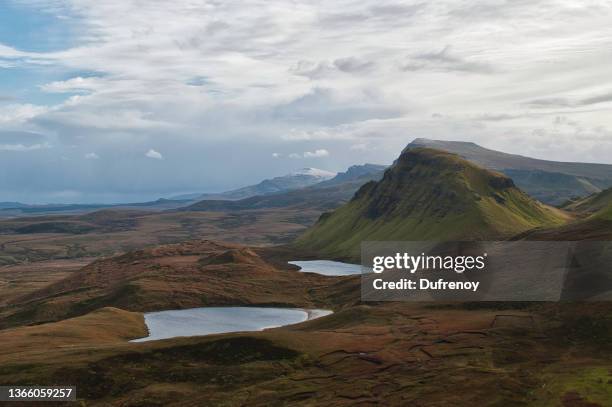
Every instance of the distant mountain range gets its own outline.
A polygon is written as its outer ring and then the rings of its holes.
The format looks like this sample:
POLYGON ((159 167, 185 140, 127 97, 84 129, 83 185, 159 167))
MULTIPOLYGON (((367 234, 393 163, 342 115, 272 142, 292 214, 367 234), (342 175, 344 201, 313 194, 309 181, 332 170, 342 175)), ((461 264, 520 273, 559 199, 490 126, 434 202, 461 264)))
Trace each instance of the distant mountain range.
POLYGON ((432 140, 424 138, 417 138, 407 146, 408 149, 425 147, 442 150, 457 154, 469 160, 486 168, 502 172, 513 179, 516 185, 533 197, 545 203, 556 205, 560 205, 573 198, 585 196, 612 187, 612 165, 583 163, 550 161, 537 159, 486 149, 474 143, 466 142, 432 140))
POLYGON ((140 209, 154 211, 158 211, 174 209, 187 205, 192 201, 186 200, 177 200, 160 199, 153 201, 136 203, 114 204, 47 204, 31 205, 15 202, 10 202, 0 203, 0 217, 12 217, 26 215, 74 214, 80 214, 97 210, 110 208, 123 209, 140 209))
POLYGON ((260 195, 264 195, 304 188, 332 178, 337 175, 335 173, 314 168, 304 168, 286 175, 264 180, 257 184, 236 189, 220 193, 204 194, 190 194, 174 196, 170 199, 207 200, 238 200, 260 195))
MULTIPOLYGON (((29 205, 17 202, 0 202, 0 217, 62 213, 77 214, 107 208, 130 208, 156 211, 167 210, 223 211, 289 207, 300 207, 327 210, 333 209, 350 200, 359 187, 368 181, 380 179, 386 166, 371 164, 350 166, 347 171, 336 174, 331 172, 314 168, 305 168, 286 175, 264 180, 256 184, 220 193, 178 195, 171 198, 139 203, 117 204, 63 204, 29 205)), ((517 187, 543 203, 559 206, 612 187, 612 165, 547 161, 487 149, 470 142, 445 141, 418 138, 407 145, 406 149, 431 148, 456 154, 469 161, 491 170, 499 171, 512 179, 517 187)))
POLYGON ((317 209, 330 210, 348 200, 363 183, 381 176, 385 166, 372 164, 351 166, 346 172, 336 173, 314 168, 305 168, 286 175, 265 180, 257 184, 217 194, 196 194, 175 196, 171 199, 160 199, 148 202, 120 204, 55 204, 29 205, 16 202, 0 203, 0 217, 10 217, 26 215, 44 215, 57 213, 68 214, 78 214, 107 208, 128 209, 141 209, 154 211, 179 209, 200 211, 205 210, 215 211, 272 208, 291 206, 311 207, 317 209))
POLYGON ((181 209, 188 211, 234 211, 273 208, 303 208, 323 210, 331 210, 348 201, 362 184, 372 180, 380 179, 386 166, 369 164, 351 166, 346 172, 338 173, 335 177, 304 188, 259 195, 239 200, 203 200, 181 209))
POLYGON ((350 202, 333 212, 322 215, 318 222, 298 240, 297 246, 331 257, 358 260, 360 255, 360 242, 368 240, 487 240, 504 239, 533 228, 557 226, 566 222, 567 218, 560 210, 541 204, 520 190, 509 177, 483 168, 455 154, 428 148, 419 148, 409 145, 379 181, 371 181, 361 187, 350 202))
POLYGON ((0 210, 5 209, 15 208, 19 208, 26 207, 27 205, 17 202, 0 202, 0 210))

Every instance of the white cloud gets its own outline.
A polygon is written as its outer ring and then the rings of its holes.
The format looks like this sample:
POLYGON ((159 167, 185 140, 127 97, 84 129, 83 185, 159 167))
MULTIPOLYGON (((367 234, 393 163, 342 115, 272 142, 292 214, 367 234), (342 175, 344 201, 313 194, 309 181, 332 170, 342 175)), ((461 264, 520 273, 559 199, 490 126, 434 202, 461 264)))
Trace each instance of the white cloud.
POLYGON ((163 159, 163 155, 157 151, 153 149, 149 149, 145 154, 146 157, 154 159, 161 160, 163 159))
POLYGON ((281 156, 281 154, 277 153, 272 153, 272 157, 275 158, 280 158, 281 156))
POLYGON ((297 159, 306 158, 317 158, 326 157, 330 155, 329 151, 325 149, 318 149, 314 151, 307 151, 301 154, 295 153, 289 154, 289 158, 297 159))
POLYGON ((303 153, 304 158, 314 158, 325 157, 330 155, 329 151, 325 149, 318 149, 310 153, 309 151, 303 153))
POLYGON ((84 157, 87 159, 94 160, 96 160, 100 158, 95 152, 86 153, 84 157))
POLYGON ((50 110, 48 107, 29 104, 9 104, 11 105, 4 106, 0 108, 0 124, 17 124, 22 123, 37 117, 50 110))
MULTIPOLYGON (((423 120, 436 111, 468 121, 477 114, 515 114, 523 111, 530 101, 572 99, 586 102, 608 100, 601 90, 611 86, 608 75, 612 9, 595 0, 574 4, 561 0, 542 0, 530 2, 480 2, 474 4, 458 0, 431 3, 375 0, 331 2, 317 1, 296 5, 285 0, 269 0, 264 8, 256 1, 193 4, 192 0, 178 0, 169 4, 131 0, 38 0, 29 4, 79 21, 80 45, 63 51, 43 53, 24 52, 0 43, 0 59, 12 64, 54 64, 80 73, 71 78, 42 85, 42 91, 57 93, 84 93, 88 96, 74 99, 44 118, 57 126, 86 129, 149 131, 181 128, 181 134, 196 134, 201 127, 211 129, 205 137, 257 137, 295 141, 349 139, 356 137, 352 132, 334 131, 368 120, 406 119, 423 120), (302 103, 318 89, 326 89, 328 97, 302 103), (100 73, 86 78, 86 71, 100 73)), ((605 126, 607 114, 591 111, 591 122, 605 126)), ((569 110, 581 107, 579 103, 563 107, 569 110)))
POLYGON ((40 86, 41 90, 51 93, 63 93, 86 92, 90 92, 100 90, 104 87, 104 82, 101 78, 93 77, 84 78, 79 76, 63 81, 56 81, 40 86))
POLYGON ((41 144, 26 145, 22 144, 0 144, 0 151, 8 151, 23 152, 36 150, 47 149, 52 147, 49 143, 43 143, 41 144))

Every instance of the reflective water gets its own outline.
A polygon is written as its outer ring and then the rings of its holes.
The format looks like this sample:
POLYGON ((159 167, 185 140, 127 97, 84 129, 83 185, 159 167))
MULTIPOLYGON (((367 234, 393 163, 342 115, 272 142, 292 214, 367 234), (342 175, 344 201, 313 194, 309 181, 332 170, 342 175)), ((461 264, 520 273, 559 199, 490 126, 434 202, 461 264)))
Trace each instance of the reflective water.
POLYGON ((310 272, 330 276, 340 276, 361 274, 361 265, 357 264, 344 263, 335 261, 323 260, 315 260, 311 261, 291 261, 288 263, 301 267, 300 272, 310 272))
POLYGON ((247 307, 205 307, 199 308, 153 312, 144 314, 146 324, 149 331, 149 337, 135 339, 130 342, 140 342, 178 337, 207 335, 212 334, 248 331, 260 331, 264 329, 278 327, 302 322, 331 314, 333 311, 314 309, 247 307))

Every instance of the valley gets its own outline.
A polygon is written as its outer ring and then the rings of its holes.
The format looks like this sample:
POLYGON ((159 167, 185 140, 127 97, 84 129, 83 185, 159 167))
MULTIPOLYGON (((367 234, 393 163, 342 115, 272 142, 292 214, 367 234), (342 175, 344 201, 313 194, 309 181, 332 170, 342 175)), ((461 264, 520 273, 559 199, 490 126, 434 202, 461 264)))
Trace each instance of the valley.
POLYGON ((6 384, 76 385, 82 406, 181 406, 186 405, 247 406, 319 405, 342 406, 412 405, 441 406, 454 405, 604 407, 612 400, 610 385, 612 378, 612 308, 609 301, 563 302, 365 302, 360 298, 359 245, 362 240, 611 240, 611 194, 605 189, 556 207, 542 203, 524 191, 508 175, 489 170, 459 155, 425 146, 405 149, 390 168, 359 167, 304 187, 238 199, 204 199, 182 207, 155 211, 128 208, 104 208, 85 213, 12 217, 0 221, 0 382, 6 384), (169 314, 171 323, 186 315, 182 332, 190 334, 189 325, 204 324, 194 309, 218 310, 217 325, 226 324, 230 312, 245 308, 270 312, 281 309, 293 315, 288 323, 253 325, 254 313, 238 329, 252 332, 207 331, 215 334, 193 336, 161 335, 159 340, 140 340, 151 334, 150 316, 187 310, 187 314, 169 314), (302 310, 328 310, 334 313, 305 321, 302 310))

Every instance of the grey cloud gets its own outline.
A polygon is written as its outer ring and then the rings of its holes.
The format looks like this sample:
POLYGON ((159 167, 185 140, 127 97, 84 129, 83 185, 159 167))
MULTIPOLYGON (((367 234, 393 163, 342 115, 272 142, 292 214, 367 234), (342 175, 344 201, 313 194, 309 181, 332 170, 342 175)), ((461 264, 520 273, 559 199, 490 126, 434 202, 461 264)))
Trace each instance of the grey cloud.
POLYGON ((553 97, 551 98, 540 98, 529 101, 525 104, 535 107, 547 108, 550 107, 566 107, 573 106, 569 99, 560 97, 553 97))
POLYGON ((525 115, 515 114, 483 114, 478 116, 473 120, 480 121, 487 121, 496 122, 510 120, 514 120, 523 117, 525 117, 525 115))
POLYGON ((546 1, 521 0, 502 0, 500 1, 489 1, 450 3, 448 14, 451 18, 458 18, 466 22, 484 21, 488 22, 520 16, 520 18, 531 12, 541 9, 545 10, 547 7, 546 1))
POLYGON ((405 71, 435 70, 442 71, 453 72, 451 71, 474 73, 489 74, 495 71, 492 65, 481 62, 473 61, 455 54, 451 52, 451 48, 448 44, 442 50, 433 52, 428 52, 415 55, 409 58, 407 62, 401 64, 401 69, 405 71))
POLYGON ((415 16, 426 7, 427 3, 421 3, 411 4, 388 2, 383 4, 376 2, 372 6, 364 2, 361 8, 355 4, 351 11, 347 12, 346 10, 322 13, 318 20, 322 26, 335 28, 344 27, 351 24, 366 23, 370 21, 381 20, 388 26, 406 24, 408 19, 415 16))
POLYGON ((603 103, 612 102, 612 93, 605 93, 603 94, 597 95, 580 99, 571 100, 571 99, 562 97, 542 98, 532 100, 526 103, 528 105, 533 107, 548 108, 552 107, 563 108, 585 106, 593 105, 603 103))
POLYGON ((327 13, 319 17, 319 23, 324 26, 331 26, 336 27, 341 26, 345 26, 349 24, 353 24, 362 22, 366 20, 371 16, 366 12, 335 12, 333 13, 327 13))
POLYGON ((335 69, 332 64, 328 62, 315 62, 304 60, 299 60, 295 65, 290 68, 290 72, 297 75, 307 77, 312 79, 316 79, 321 78, 330 73, 335 69))
POLYGON ((213 21, 206 26, 206 33, 209 34, 213 35, 219 32, 221 32, 230 28, 230 26, 227 22, 216 20, 218 21, 213 21))
POLYGON ((295 74, 313 79, 321 79, 339 72, 345 73, 356 74, 368 72, 375 68, 376 64, 374 61, 358 57, 352 56, 350 57, 338 58, 332 61, 324 61, 316 62, 304 60, 298 61, 295 65, 290 68, 290 72, 295 74))
POLYGON ((425 3, 418 3, 416 4, 378 4, 373 6, 369 9, 371 14, 378 17, 390 17, 395 19, 399 17, 411 17, 416 15, 417 13, 425 8, 427 4, 425 3))
POLYGON ((590 105, 602 103, 611 102, 612 100, 612 93, 606 93, 608 94, 604 94, 587 98, 581 100, 580 103, 582 105, 590 105))
POLYGON ((272 114, 275 119, 292 123, 303 123, 310 127, 317 125, 324 126, 333 126, 341 124, 372 119, 380 119, 396 117, 402 114, 398 108, 372 98, 347 102, 336 99, 333 89, 317 88, 312 91, 286 104, 278 106, 272 109, 272 114))
POLYGON ((345 58, 336 59, 333 63, 335 67, 341 71, 350 73, 367 71, 375 66, 375 62, 355 57, 349 57, 345 58))

